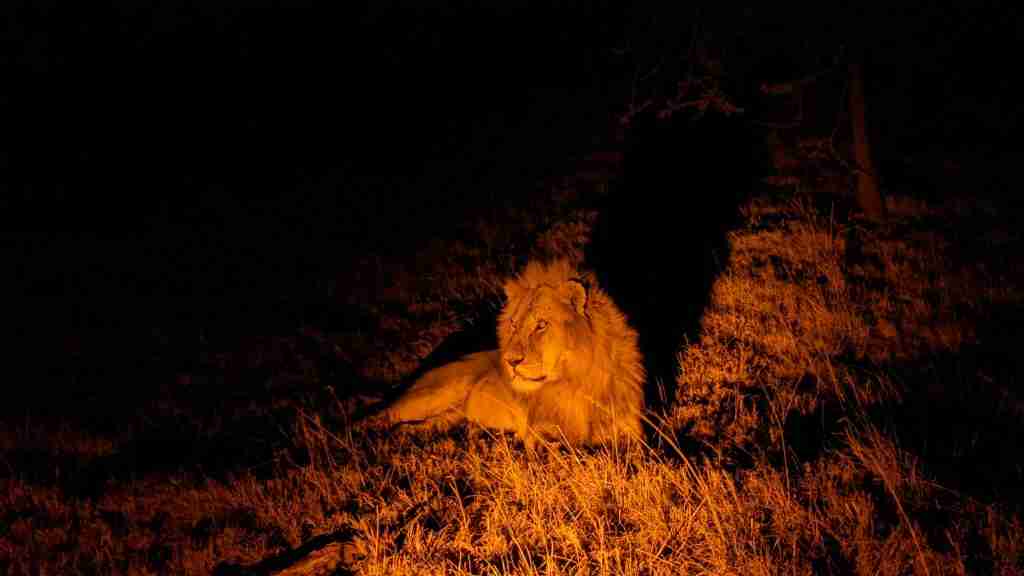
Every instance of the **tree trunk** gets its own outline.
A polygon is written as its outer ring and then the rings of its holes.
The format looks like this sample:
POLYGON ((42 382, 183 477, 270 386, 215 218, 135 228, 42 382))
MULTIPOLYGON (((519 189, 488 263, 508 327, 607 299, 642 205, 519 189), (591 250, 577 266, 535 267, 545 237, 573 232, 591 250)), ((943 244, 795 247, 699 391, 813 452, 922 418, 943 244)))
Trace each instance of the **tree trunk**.
POLYGON ((852 61, 849 65, 850 91, 850 109, 853 138, 854 157, 858 169, 857 176, 856 200, 859 207, 867 217, 874 219, 880 219, 884 217, 885 210, 879 189, 877 178, 871 156, 865 121, 865 104, 862 65, 857 61, 852 61))

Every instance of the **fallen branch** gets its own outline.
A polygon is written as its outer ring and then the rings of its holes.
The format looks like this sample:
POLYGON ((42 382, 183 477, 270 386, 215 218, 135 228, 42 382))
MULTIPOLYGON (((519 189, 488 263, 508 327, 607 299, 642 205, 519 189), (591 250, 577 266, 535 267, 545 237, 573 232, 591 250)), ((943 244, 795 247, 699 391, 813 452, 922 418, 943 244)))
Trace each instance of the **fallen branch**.
POLYGON ((345 573, 344 567, 338 566, 344 562, 344 547, 351 541, 354 531, 346 529, 315 537, 298 547, 248 566, 225 562, 218 565, 213 572, 213 576, 306 576, 345 573))

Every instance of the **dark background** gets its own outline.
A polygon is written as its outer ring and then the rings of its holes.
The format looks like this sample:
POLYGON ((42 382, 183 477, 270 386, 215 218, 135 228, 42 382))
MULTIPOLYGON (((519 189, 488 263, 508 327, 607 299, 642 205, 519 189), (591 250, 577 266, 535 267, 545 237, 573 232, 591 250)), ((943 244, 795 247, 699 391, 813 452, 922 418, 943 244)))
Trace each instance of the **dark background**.
MULTIPOLYGON (((135 333, 146 339, 154 326, 270 323, 314 298, 320 282, 362 255, 402 252, 426 238, 448 234, 479 211, 513 198, 577 154, 606 145, 611 118, 628 101, 635 72, 659 71, 643 88, 655 94, 684 74, 695 34, 717 53, 729 77, 725 87, 745 112, 743 121, 755 136, 766 105, 758 86, 828 70, 839 53, 859 55, 865 60, 871 129, 884 177, 899 183, 909 169, 905 158, 926 151, 957 163, 977 164, 988 177, 1013 167, 1020 123, 1016 10, 993 5, 830 11, 748 9, 728 6, 672 11, 607 6, 551 8, 519 3, 483 8, 392 3, 213 2, 163 2, 156 8, 139 3, 14 2, 6 5, 3 38, 2 219, 14 332, 34 363, 43 362, 66 334, 135 333)), ((688 174, 690 208, 694 210, 736 161, 718 142, 719 160, 678 168, 688 174)))
POLYGON ((600 29, 562 30, 565 19, 537 18, 523 10, 436 13, 432 10, 332 8, 213 2, 198 5, 165 3, 158 10, 127 3, 111 7, 34 3, 14 9, 7 44, 17 80, 10 83, 4 103, 9 121, 4 149, 5 224, 16 252, 18 288, 31 298, 77 299, 93 295, 120 308, 134 303, 151 314, 149 297, 178 302, 176 309, 212 301, 218 310, 230 301, 279 297, 330 274, 356 253, 397 251, 415 239, 444 230, 463 214, 444 216, 453 205, 484 206, 529 183, 569 151, 586 146, 591 133, 603 130, 612 93, 603 93, 601 61, 613 41, 600 29))

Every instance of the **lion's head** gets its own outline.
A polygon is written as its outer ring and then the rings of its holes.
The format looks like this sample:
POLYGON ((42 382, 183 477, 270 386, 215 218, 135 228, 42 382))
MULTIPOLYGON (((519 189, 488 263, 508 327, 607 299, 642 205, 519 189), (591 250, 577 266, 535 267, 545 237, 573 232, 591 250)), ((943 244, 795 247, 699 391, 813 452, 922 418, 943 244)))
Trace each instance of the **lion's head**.
POLYGON ((499 331, 503 367, 513 388, 521 392, 533 392, 549 381, 557 381, 560 375, 570 369, 567 364, 589 363, 594 349, 589 341, 591 336, 586 316, 587 295, 585 286, 577 279, 567 279, 555 285, 539 284, 524 293, 519 293, 517 284, 509 283, 506 287, 509 302, 502 315, 499 331))
POLYGON ((504 284, 507 300, 498 322, 501 368, 512 389, 523 396, 533 423, 556 425, 569 435, 589 439, 617 430, 639 431, 639 413, 643 402, 642 384, 645 376, 635 332, 608 296, 597 287, 592 275, 580 272, 566 260, 550 263, 531 262, 520 275, 504 284))

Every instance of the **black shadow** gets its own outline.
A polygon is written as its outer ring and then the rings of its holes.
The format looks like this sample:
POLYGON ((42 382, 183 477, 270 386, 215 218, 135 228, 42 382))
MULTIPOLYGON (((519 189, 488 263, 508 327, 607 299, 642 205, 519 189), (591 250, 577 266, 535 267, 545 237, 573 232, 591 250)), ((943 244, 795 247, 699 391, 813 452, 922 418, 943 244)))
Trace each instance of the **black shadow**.
POLYGON ((651 113, 637 115, 626 139, 624 174, 602 209, 586 258, 603 285, 639 332, 648 372, 647 398, 649 407, 662 406, 674 398, 678 353, 685 337, 694 341, 713 281, 729 258, 726 232, 736 224, 739 204, 752 188, 752 137, 742 119, 709 112, 699 117, 680 112, 664 120, 651 113))

